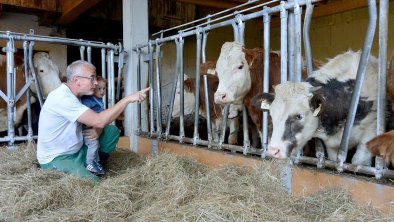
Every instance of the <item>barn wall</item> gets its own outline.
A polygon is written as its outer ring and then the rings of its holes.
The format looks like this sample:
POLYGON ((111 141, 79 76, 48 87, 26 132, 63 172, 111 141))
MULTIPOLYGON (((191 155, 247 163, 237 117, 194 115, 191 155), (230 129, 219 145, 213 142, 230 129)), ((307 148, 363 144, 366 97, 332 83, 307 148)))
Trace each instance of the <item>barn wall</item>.
MULTIPOLYGON (((0 31, 8 31, 20 33, 29 33, 29 29, 34 29, 35 34, 48 36, 50 35, 58 37, 65 37, 65 35, 61 33, 55 32, 55 30, 51 28, 40 26, 38 24, 38 17, 33 15, 3 12, 0 18, 0 31)), ((35 50, 40 50, 49 52, 50 56, 58 66, 61 73, 65 75, 65 72, 67 64, 67 50, 66 46, 51 44, 45 44, 37 42, 34 47, 35 50)), ((23 51, 23 43, 20 41, 16 41, 16 47, 22 49, 21 52, 23 51)), ((0 46, 4 47, 6 43, 5 41, 0 41, 0 46)))
MULTIPOLYGON (((327 58, 330 58, 349 49, 358 50, 362 48, 363 46, 368 24, 368 8, 364 8, 343 13, 312 19, 310 34, 310 38, 312 47, 312 51, 314 58, 323 60, 327 58)), ((393 2, 390 2, 388 22, 389 26, 388 33, 388 59, 394 51, 394 6, 393 2)), ((279 28, 272 29, 271 45, 273 49, 280 49, 280 32, 279 28)), ((375 37, 372 49, 372 54, 378 57, 378 48, 379 44, 378 31, 378 24, 375 33, 375 37)))

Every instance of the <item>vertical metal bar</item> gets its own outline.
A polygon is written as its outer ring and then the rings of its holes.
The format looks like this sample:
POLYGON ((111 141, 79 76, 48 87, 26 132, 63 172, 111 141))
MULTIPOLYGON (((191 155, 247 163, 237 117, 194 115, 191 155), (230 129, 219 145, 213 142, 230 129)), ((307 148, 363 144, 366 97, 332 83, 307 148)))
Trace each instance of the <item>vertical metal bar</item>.
POLYGON ((245 28, 245 24, 242 19, 242 15, 241 14, 237 14, 236 17, 238 29, 238 41, 242 43, 244 44, 242 45, 246 45, 243 43, 245 42, 244 39, 245 34, 244 33, 245 28))
POLYGON ((313 71, 313 59, 310 40, 309 34, 311 21, 314 7, 315 6, 311 4, 311 0, 307 0, 306 5, 306 10, 305 14, 303 32, 304 48, 306 59, 306 64, 308 77, 313 71))
POLYGON ((123 76, 124 58, 124 52, 122 48, 120 48, 121 51, 119 52, 118 61, 118 73, 117 78, 116 95, 116 101, 119 101, 121 97, 121 95, 120 95, 123 76))
MULTIPOLYGON (((264 81, 263 88, 263 92, 268 93, 269 91, 269 72, 270 66, 269 61, 270 61, 269 57, 270 53, 270 25, 271 17, 269 13, 268 12, 268 7, 264 7, 265 12, 263 15, 264 28, 263 39, 264 45, 263 43, 264 49, 264 71, 263 75, 264 81)), ((263 111, 263 120, 262 127, 263 125, 261 142, 262 144, 262 152, 261 157, 264 158, 266 157, 266 153, 268 145, 268 113, 267 111, 263 111)))
POLYGON ((14 149, 15 135, 14 125, 15 125, 14 119, 15 97, 15 93, 14 91, 15 87, 14 74, 15 76, 14 67, 14 52, 16 51, 14 47, 14 40, 12 36, 9 36, 9 38, 7 42, 7 46, 2 50, 6 52, 7 68, 7 96, 8 100, 7 104, 8 124, 8 136, 9 142, 8 140, 9 149, 14 149))
POLYGON ((354 88, 352 95, 352 98, 347 119, 338 153, 338 157, 337 170, 342 173, 343 169, 343 163, 345 162, 347 154, 351 132, 351 128, 353 125, 356 112, 359 100, 362 85, 366 71, 371 49, 376 26, 377 15, 376 2, 375 0, 368 0, 369 18, 369 22, 366 37, 361 55, 360 61, 354 88))
MULTIPOLYGON (((385 101, 386 95, 386 83, 387 65, 386 60, 387 62, 387 49, 388 27, 388 10, 389 6, 388 4, 388 0, 380 0, 379 3, 379 64, 378 89, 377 112, 377 135, 381 134, 385 132, 385 111, 386 105, 385 101)), ((385 166, 384 160, 380 157, 378 155, 375 159, 375 178, 379 180, 382 176, 383 169, 385 166)))
POLYGON ((88 46, 87 49, 87 61, 91 63, 91 54, 92 50, 91 46, 88 46))
MULTIPOLYGON (((208 148, 211 148, 212 138, 213 138, 212 133, 212 128, 210 107, 209 94, 208 81, 208 77, 205 73, 205 75, 203 75, 204 83, 204 89, 205 101, 207 125, 208 137, 208 148)), ((207 37, 208 33, 207 32, 203 32, 202 44, 202 48, 201 52, 202 54, 202 63, 205 63, 206 61, 206 49, 207 37)))
POLYGON ((225 105, 224 109, 223 110, 222 122, 221 131, 218 147, 220 149, 222 149, 222 144, 223 144, 226 132, 227 120, 228 115, 229 111, 230 105, 225 105))
POLYGON ((156 114, 157 123, 156 121, 157 128, 157 132, 159 136, 160 137, 162 130, 162 125, 161 110, 162 106, 161 89, 161 83, 160 74, 161 76, 160 69, 160 59, 161 49, 161 45, 156 42, 155 67, 156 65, 156 83, 157 91, 156 89, 157 95, 157 110, 156 114))
POLYGON ((39 80, 36 74, 34 65, 33 60, 33 53, 34 41, 30 41, 29 46, 29 68, 31 71, 35 85, 37 93, 38 101, 39 99, 40 107, 44 106, 43 105, 43 98, 41 93, 41 89, 40 85, 39 80))
POLYGON ((149 75, 149 86, 151 87, 149 92, 150 104, 150 136, 152 136, 155 131, 154 126, 154 84, 154 78, 153 59, 153 52, 152 43, 153 42, 149 41, 148 51, 149 57, 149 65, 148 69, 149 75))
MULTIPOLYGON (((108 78, 106 76, 106 50, 107 49, 103 48, 101 50, 101 72, 102 72, 101 74, 104 79, 108 78)), ((107 102, 107 92, 106 94, 103 98, 104 107, 106 108, 108 107, 107 102)))
MULTIPOLYGON (((29 88, 28 90, 26 90, 27 111, 28 121, 28 135, 27 133, 28 140, 30 143, 33 139, 32 118, 31 102, 30 98, 31 96, 29 88)), ((24 55, 24 75, 26 84, 31 84, 30 77, 28 71, 28 47, 28 41, 23 41, 24 55)))
POLYGON ((179 51, 179 43, 178 39, 175 39, 176 49, 176 61, 174 78, 173 83, 171 98, 170 103, 170 107, 169 111, 167 115, 167 121, 165 134, 165 138, 167 139, 169 134, 171 123, 173 109, 176 91, 178 78, 179 78, 179 62, 180 58, 179 51))
POLYGON ((196 74, 195 81, 196 79, 195 86, 195 102, 194 123, 194 128, 193 141, 193 145, 197 145, 197 140, 199 140, 199 134, 198 130, 199 122, 199 109, 200 103, 199 105, 200 93, 200 72, 201 58, 202 30, 200 27, 196 32, 196 42, 197 40, 196 47, 196 74))
POLYGON ((244 136, 243 145, 243 154, 245 155, 249 152, 250 146, 249 134, 248 127, 248 113, 245 105, 243 105, 243 138, 244 136))
MULTIPOLYGON (((287 56, 288 60, 288 79, 291 81, 295 81, 295 19, 294 12, 293 10, 289 10, 288 14, 287 33, 288 33, 287 37, 288 41, 287 46, 288 52, 287 56)), ((294 4, 294 0, 289 0, 287 1, 294 4)))
POLYGON ((301 21, 302 9, 299 5, 297 0, 295 0, 294 10, 294 14, 295 36, 295 43, 294 47, 295 51, 295 70, 294 81, 299 82, 301 81, 302 68, 301 43, 302 45, 301 30, 301 21))
POLYGON ((185 133, 184 126, 184 61, 183 56, 184 44, 184 40, 182 35, 180 35, 179 38, 179 62, 180 86, 180 125, 179 142, 182 143, 184 142, 185 133))
MULTIPOLYGON (((137 48, 138 59, 137 66, 137 91, 140 91, 141 89, 141 49, 139 48, 137 48)), ((137 135, 140 135, 141 129, 141 103, 138 103, 137 106, 137 115, 138 119, 137 128, 137 135)))
POLYGON ((85 59, 84 54, 85 50, 85 46, 80 46, 80 59, 84 61, 85 59))
POLYGON ((115 50, 111 49, 108 54, 108 106, 110 107, 114 105, 115 103, 115 90, 114 71, 114 51, 115 50))
POLYGON ((238 27, 235 21, 232 23, 233 30, 234 40, 234 41, 239 42, 239 34, 238 27))
POLYGON ((286 82, 287 80, 287 12, 285 8, 285 2, 283 1, 281 1, 280 17, 281 19, 281 65, 281 83, 286 82))

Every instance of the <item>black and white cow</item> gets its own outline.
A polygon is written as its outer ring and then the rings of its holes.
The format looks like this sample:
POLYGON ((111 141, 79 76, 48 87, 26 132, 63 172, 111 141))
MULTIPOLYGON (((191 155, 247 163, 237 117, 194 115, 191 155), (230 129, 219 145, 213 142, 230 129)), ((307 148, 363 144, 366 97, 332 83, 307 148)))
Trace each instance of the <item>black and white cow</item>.
MULTIPOLYGON (((335 57, 316 71, 304 82, 297 83, 291 82, 280 84, 275 87, 275 95, 266 93, 257 95, 254 99, 255 104, 260 104, 261 108, 269 110, 273 125, 273 132, 268 148, 268 154, 273 157, 282 159, 294 155, 313 137, 322 139, 326 147, 329 160, 335 161, 345 125, 361 54, 361 52, 348 51, 335 57)), ((349 149, 356 147, 356 152, 352 159, 353 164, 371 165, 371 154, 365 144, 376 135, 376 112, 378 60, 372 55, 369 60, 357 110, 354 125, 351 131, 349 149)))

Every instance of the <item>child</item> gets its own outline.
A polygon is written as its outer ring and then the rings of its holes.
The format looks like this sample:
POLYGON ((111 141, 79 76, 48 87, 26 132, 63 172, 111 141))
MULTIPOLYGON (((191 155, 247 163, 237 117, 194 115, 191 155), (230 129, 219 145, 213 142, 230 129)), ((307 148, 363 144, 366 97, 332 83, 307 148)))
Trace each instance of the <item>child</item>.
MULTIPOLYGON (((86 169, 95 174, 101 175, 105 174, 105 169, 100 163, 98 152, 99 144, 98 140, 93 140, 89 139, 84 136, 84 142, 87 147, 86 162, 86 169)), ((106 80, 100 76, 97 76, 97 85, 94 91, 94 94, 90 96, 83 96, 80 101, 85 105, 91 109, 96 112, 100 112, 104 110, 103 98, 106 92, 106 80)), ((84 129, 87 129, 88 127, 84 125, 84 129)))

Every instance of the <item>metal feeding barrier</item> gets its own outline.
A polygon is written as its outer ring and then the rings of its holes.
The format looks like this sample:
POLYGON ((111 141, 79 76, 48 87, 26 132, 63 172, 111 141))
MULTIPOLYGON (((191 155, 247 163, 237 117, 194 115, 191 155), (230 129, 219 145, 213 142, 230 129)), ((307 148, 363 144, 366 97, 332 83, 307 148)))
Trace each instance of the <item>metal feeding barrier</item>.
MULTIPOLYGON (((251 1, 236 7, 206 17, 198 20, 153 34, 154 37, 160 33, 160 37, 141 45, 137 45, 133 48, 138 55, 137 73, 138 89, 141 90, 141 56, 143 48, 148 47, 149 67, 149 84, 151 88, 149 105, 150 111, 149 118, 150 122, 148 131, 142 131, 141 126, 141 104, 138 105, 138 119, 137 134, 149 137, 156 141, 155 146, 157 146, 157 140, 173 140, 183 143, 205 146, 215 149, 224 149, 245 154, 259 155, 265 159, 268 142, 268 113, 263 111, 262 146, 260 150, 250 145, 247 121, 247 112, 243 106, 243 113, 244 139, 243 146, 224 144, 228 106, 224 108, 222 120, 223 125, 219 142, 213 141, 209 109, 207 76, 203 74, 203 81, 205 92, 205 104, 207 112, 207 140, 201 140, 198 132, 199 118, 199 112, 200 64, 206 62, 206 48, 208 31, 231 25, 233 29, 234 41, 244 43, 245 21, 257 18, 263 18, 263 24, 264 72, 262 74, 264 79, 263 92, 269 92, 269 70, 270 34, 271 15, 280 14, 280 26, 281 82, 292 81, 301 81, 302 63, 302 42, 304 48, 308 76, 313 72, 312 59, 312 52, 309 37, 310 24, 312 19, 314 4, 320 0, 290 0, 288 1, 271 1, 256 5, 256 1, 251 1), (195 36, 196 42, 196 84, 193 139, 185 137, 184 120, 184 59, 184 44, 185 38, 195 36), (163 43, 172 43, 176 44, 176 62, 169 111, 166 121, 166 128, 163 134, 162 130, 160 109, 162 105, 160 75, 162 75, 160 68, 160 48, 163 43), (175 91, 178 77, 180 81, 180 121, 179 135, 170 135, 171 115, 174 104, 175 91), (164 34, 172 30, 179 30, 177 34, 165 37, 164 34), (302 12, 305 8, 304 19, 302 23, 302 12), (157 115, 154 117, 154 110, 158 110, 157 115), (158 102, 154 103, 156 97, 158 102), (153 77, 156 71, 156 78, 153 77), (273 6, 274 3, 280 3, 273 6)), ((378 14, 375 0, 368 0, 369 21, 366 34, 348 115, 338 155, 338 161, 326 160, 322 142, 316 139, 316 158, 299 155, 292 161, 296 163, 304 163, 314 165, 318 168, 330 168, 335 169, 339 172, 346 171, 355 172, 374 176, 378 179, 383 177, 394 178, 394 171, 387 169, 383 159, 377 155, 375 162, 375 167, 350 164, 345 162, 348 151, 350 134, 353 125, 362 85, 375 33, 378 14)), ((377 134, 383 133, 385 128, 385 83, 387 66, 386 62, 387 58, 388 0, 379 1, 380 6, 379 23, 379 82, 377 124, 377 134)))

